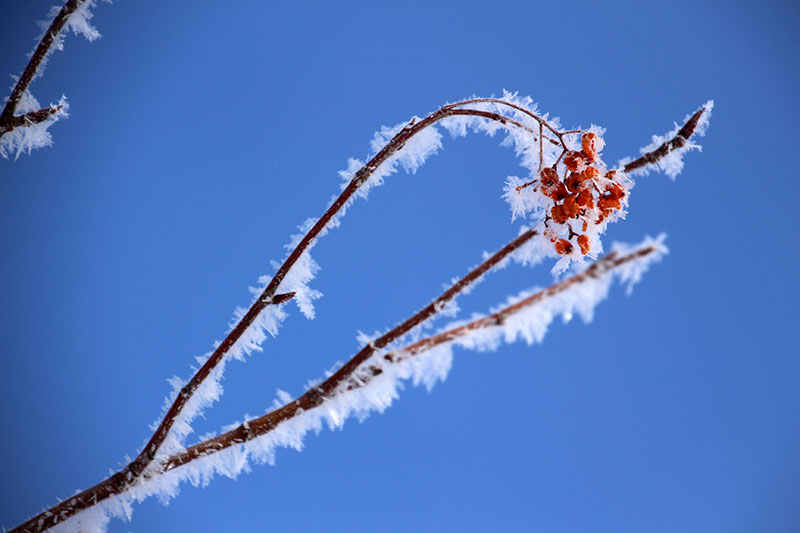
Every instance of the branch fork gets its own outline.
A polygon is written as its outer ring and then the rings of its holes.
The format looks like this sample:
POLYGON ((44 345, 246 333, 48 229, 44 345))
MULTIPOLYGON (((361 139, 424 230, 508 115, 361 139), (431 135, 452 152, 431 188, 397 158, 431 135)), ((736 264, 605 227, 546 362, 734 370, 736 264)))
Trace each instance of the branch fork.
MULTIPOLYGON (((583 130, 559 131, 541 117, 515 103, 495 98, 479 98, 449 104, 421 119, 414 119, 405 126, 376 154, 356 172, 346 187, 292 250, 253 304, 176 397, 163 419, 139 455, 125 467, 105 480, 23 523, 12 531, 43 531, 115 495, 121 494, 141 479, 160 475, 202 457, 271 432, 283 422, 320 405, 344 391, 362 387, 383 370, 371 363, 375 355, 438 313, 455 297, 539 233, 528 228, 446 290, 436 299, 402 323, 368 344, 324 382, 311 388, 295 400, 259 418, 245 422, 232 431, 191 446, 182 452, 158 459, 158 453, 190 399, 267 306, 284 304, 295 296, 295 292, 277 293, 278 288, 305 251, 311 247, 334 218, 374 173, 417 134, 447 117, 470 116, 496 122, 508 128, 518 128, 533 136, 539 143, 540 155, 546 142, 562 148, 558 161, 569 151, 563 136, 583 130), (468 106, 481 103, 489 103, 515 110, 534 120, 538 127, 534 130, 513 117, 468 106)), ((583 273, 563 281, 523 302, 457 328, 419 341, 405 348, 380 356, 388 364, 394 364, 473 330, 500 325, 511 315, 523 308, 592 276, 603 268, 610 268, 635 259, 631 257, 618 258, 613 255, 600 260, 583 273)), ((636 168, 655 162, 691 136, 704 110, 700 109, 674 139, 625 167, 636 168)), ((46 34, 50 35, 56 22, 67 7, 79 2, 69 1, 46 34)), ((14 112, 11 98, 2 115, 14 112)))

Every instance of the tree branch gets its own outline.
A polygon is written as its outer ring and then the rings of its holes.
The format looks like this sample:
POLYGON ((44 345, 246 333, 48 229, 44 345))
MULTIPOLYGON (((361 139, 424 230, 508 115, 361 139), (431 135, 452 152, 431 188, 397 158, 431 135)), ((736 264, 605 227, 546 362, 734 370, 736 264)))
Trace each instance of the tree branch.
MULTIPOLYGON (((499 114, 480 110, 458 109, 450 105, 441 108, 418 122, 412 121, 399 132, 369 161, 357 171, 347 186, 294 248, 263 291, 239 321, 177 396, 157 428, 138 456, 125 467, 105 480, 40 514, 11 531, 42 531, 55 525, 113 495, 122 493, 139 478, 153 461, 184 408, 196 391, 268 305, 284 302, 289 299, 275 294, 281 283, 306 250, 311 246, 338 212, 343 208, 356 192, 382 164, 404 147, 407 142, 421 131, 450 116, 476 116, 521 128, 532 133, 537 133, 515 120, 499 114)), ((354 359, 361 361, 369 357, 375 350, 383 347, 440 311, 443 305, 495 264, 490 258, 458 284, 416 315, 363 349, 354 359)), ((530 229, 500 250, 497 262, 536 234, 530 229)), ((311 393, 311 397, 331 392, 323 390, 311 393)))
POLYGON ((393 137, 373 158, 357 171, 348 185, 290 253, 259 297, 204 364, 191 379, 185 388, 187 394, 179 394, 150 440, 136 459, 128 466, 133 475, 131 481, 140 475, 155 457, 158 450, 166 439, 177 418, 197 388, 208 376, 257 318, 259 314, 269 303, 283 280, 302 255, 320 235, 328 224, 358 190, 380 166, 401 149, 416 134, 446 117, 460 115, 470 115, 497 121, 505 125, 510 124, 531 131, 519 122, 495 113, 466 109, 456 109, 445 106, 418 122, 409 124, 393 137))
MULTIPOLYGON (((321 404, 326 396, 330 395, 339 384, 350 377, 357 367, 367 360, 378 350, 388 345, 442 310, 448 302, 537 234, 529 229, 518 236, 454 284, 428 305, 399 325, 364 347, 349 361, 324 383, 310 390, 300 398, 282 409, 282 416, 294 417, 301 409, 306 410, 321 404)), ((123 469, 96 485, 77 494, 27 521, 16 528, 12 532, 40 532, 52 527, 116 494, 121 494, 139 478, 147 465, 141 467, 135 460, 123 469)), ((163 467, 156 475, 168 471, 199 457, 251 439, 268 431, 271 423, 268 415, 256 421, 247 422, 228 434, 227 440, 221 443, 213 439, 189 448, 186 453, 171 457, 165 461, 163 467)), ((291 295, 278 295, 273 300, 287 301, 291 295)), ((155 457, 149 457, 148 463, 155 457)))
POLYGON ((627 173, 657 162, 674 150, 683 147, 694 132, 702 115, 706 111, 706 107, 702 107, 692 115, 673 138, 663 143, 657 148, 628 163, 623 167, 623 171, 627 173))
MULTIPOLYGON (((351 388, 364 386, 363 380, 353 380, 355 373, 376 353, 441 311, 448 302, 534 236, 537 232, 528 229, 449 288, 438 298, 401 324, 367 345, 328 379, 285 406, 247 423, 232 431, 190 447, 181 453, 161 458, 152 470, 145 472, 153 462, 183 410, 198 388, 211 374, 267 306, 287 302, 295 293, 276 294, 280 285, 302 256, 323 233, 327 226, 375 172, 417 134, 441 120, 453 116, 474 116, 520 128, 530 133, 542 143, 546 140, 559 144, 566 151, 563 135, 580 131, 559 132, 533 113, 512 103, 494 99, 475 99, 444 106, 419 121, 413 120, 402 129, 374 156, 356 172, 349 183, 289 254, 258 298, 177 396, 152 436, 137 457, 121 470, 98 484, 41 513, 17 527, 12 531, 43 531, 112 496, 123 493, 143 476, 156 476, 203 456, 270 432, 279 424, 338 395, 344 383, 351 388), (480 101, 503 104, 526 114, 538 122, 538 132, 510 117, 494 112, 459 107, 480 101), (557 136, 557 141, 542 134, 545 126, 557 136)), ((399 361, 475 330, 502 324, 507 317, 543 299, 563 291, 591 277, 596 277, 621 264, 653 252, 655 248, 648 248, 618 259, 612 254, 600 260, 585 271, 492 315, 411 345, 406 350, 384 356, 388 362, 399 361)), ((705 108, 694 114, 673 139, 640 159, 645 159, 644 163, 633 162, 626 166, 625 171, 657 161, 672 150, 684 145, 696 127, 705 108)), ((53 34, 48 45, 80 2, 71 0, 59 13, 45 36, 53 34), (70 4, 76 4, 72 10, 63 15, 70 4), (59 17, 63 18, 57 29, 53 30, 59 17)), ((17 86, 23 93, 30 80, 17 86)), ((369 367, 375 376, 381 370, 376 367, 369 367)))
POLYGON ((29 112, 22 115, 12 116, 6 123, 0 123, 0 136, 13 130, 18 127, 24 127, 40 123, 45 121, 60 111, 63 107, 63 105, 56 105, 29 112))
MULTIPOLYGON (((55 17, 41 39, 23 72, 12 91, 0 116, 0 136, 18 126, 25 125, 13 122, 22 117, 14 117, 21 98, 35 77, 44 59, 47 55, 56 38, 70 17, 86 0, 68 0, 55 17)), ((40 110, 33 113, 38 113, 44 110, 40 110)))
MULTIPOLYGON (((368 344, 332 376, 318 386, 311 389, 293 401, 256 419, 250 420, 233 430, 190 447, 185 452, 172 456, 166 461, 164 470, 168 471, 203 457, 266 434, 274 430, 280 425, 301 413, 320 406, 325 400, 334 398, 342 392, 364 387, 376 376, 383 372, 378 366, 370 366, 365 374, 356 378, 355 374, 374 352, 368 344), (346 382, 347 388, 340 388, 346 382)), ((585 270, 492 314, 419 341, 395 352, 384 355, 384 360, 390 363, 399 363, 441 344, 446 343, 475 331, 501 325, 512 315, 565 291, 591 278, 596 278, 624 264, 634 261, 657 251, 657 247, 649 246, 620 257, 615 251, 600 259, 585 270)), ((509 243, 500 253, 513 243, 509 243)))

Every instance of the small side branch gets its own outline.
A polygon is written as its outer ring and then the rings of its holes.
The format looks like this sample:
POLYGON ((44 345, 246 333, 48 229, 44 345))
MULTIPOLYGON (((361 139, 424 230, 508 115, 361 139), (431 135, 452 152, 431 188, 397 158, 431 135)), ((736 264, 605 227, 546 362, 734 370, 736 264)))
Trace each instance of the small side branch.
POLYGON ((690 117, 673 138, 663 143, 657 148, 626 164, 623 168, 623 172, 630 172, 655 163, 662 159, 671 152, 686 145, 689 139, 694 133, 701 118, 708 108, 702 107, 690 117))
POLYGON ((0 137, 5 133, 13 131, 16 127, 24 127, 29 126, 43 122, 56 114, 63 109, 63 105, 56 105, 26 113, 22 115, 12 116, 8 121, 0 122, 0 137))

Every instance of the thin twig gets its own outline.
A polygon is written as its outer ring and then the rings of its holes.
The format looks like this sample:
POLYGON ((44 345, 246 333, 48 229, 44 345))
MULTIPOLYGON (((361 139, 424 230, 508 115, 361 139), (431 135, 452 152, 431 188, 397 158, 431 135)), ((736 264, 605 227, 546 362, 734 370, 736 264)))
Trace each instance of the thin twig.
POLYGON ((12 131, 18 127, 24 127, 40 123, 45 121, 60 111, 63 107, 63 105, 56 105, 29 112, 22 115, 13 116, 4 124, 0 125, 0 136, 4 133, 12 131))
POLYGON ((546 127, 557 136, 563 145, 563 139, 562 139, 564 132, 560 132, 551 125, 543 118, 533 113, 529 110, 523 107, 508 101, 496 98, 474 98, 450 104, 444 107, 450 107, 467 105, 475 103, 494 103, 507 106, 529 116, 546 127))
POLYGON ((689 139, 695 131, 701 117, 706 110, 706 107, 702 107, 692 115, 673 138, 663 143, 656 149, 643 155, 635 160, 628 163, 623 167, 623 172, 630 172, 657 162, 674 150, 685 146, 689 139))

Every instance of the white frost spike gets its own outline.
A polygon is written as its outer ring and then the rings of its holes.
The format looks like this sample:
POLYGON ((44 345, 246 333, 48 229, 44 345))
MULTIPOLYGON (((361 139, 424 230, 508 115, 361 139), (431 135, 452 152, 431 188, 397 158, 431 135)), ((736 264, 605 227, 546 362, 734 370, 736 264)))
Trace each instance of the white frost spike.
MULTIPOLYGON (((427 158, 437 153, 442 147, 442 137, 436 127, 432 126, 421 131, 408 140, 402 149, 395 154, 383 165, 393 170, 383 175, 394 173, 394 167, 398 162, 407 173, 414 174, 427 158)), ((393 137, 410 123, 404 122, 398 124, 391 128, 384 126, 380 131, 376 133, 371 143, 373 153, 377 154, 393 137)), ((420 117, 413 117, 412 121, 417 122, 420 117)))
MULTIPOLYGON (((313 300, 320 298, 322 293, 309 287, 308 283, 314 278, 320 267, 311 257, 307 249, 301 255, 281 283, 278 289, 278 293, 295 292, 294 300, 303 314, 309 319, 313 319, 315 315, 313 300)), ((273 261, 273 268, 277 269, 280 265, 273 261)))
POLYGON ((90 22, 94 14, 89 10, 96 7, 96 0, 86 0, 75 10, 69 18, 66 24, 66 28, 71 31, 76 35, 82 35, 91 42, 102 36, 90 22))
MULTIPOLYGON (((61 107, 44 122, 22 127, 18 127, 0 137, 0 156, 6 159, 13 155, 16 160, 24 153, 30 154, 32 150, 52 145, 52 138, 48 130, 54 123, 61 119, 69 116, 68 112, 69 106, 66 97, 62 96, 58 103, 51 104, 51 108, 61 107)), ((18 115, 41 109, 38 100, 25 90, 17 107, 18 115)))

